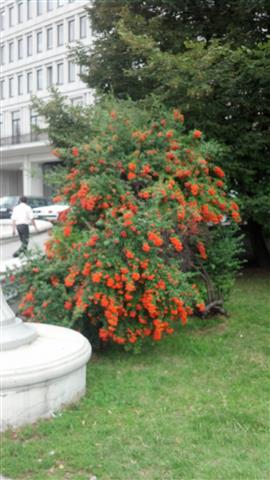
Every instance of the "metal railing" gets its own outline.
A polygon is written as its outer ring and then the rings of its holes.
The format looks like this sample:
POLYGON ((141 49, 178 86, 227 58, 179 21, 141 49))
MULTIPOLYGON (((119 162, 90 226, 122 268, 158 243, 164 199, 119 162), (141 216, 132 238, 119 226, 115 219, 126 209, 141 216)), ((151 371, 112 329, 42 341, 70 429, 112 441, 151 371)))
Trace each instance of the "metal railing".
POLYGON ((36 133, 32 132, 34 133, 30 133, 22 135, 15 135, 7 137, 0 137, 0 146, 17 145, 19 144, 30 143, 44 140, 48 140, 48 134, 44 132, 40 133, 36 133))

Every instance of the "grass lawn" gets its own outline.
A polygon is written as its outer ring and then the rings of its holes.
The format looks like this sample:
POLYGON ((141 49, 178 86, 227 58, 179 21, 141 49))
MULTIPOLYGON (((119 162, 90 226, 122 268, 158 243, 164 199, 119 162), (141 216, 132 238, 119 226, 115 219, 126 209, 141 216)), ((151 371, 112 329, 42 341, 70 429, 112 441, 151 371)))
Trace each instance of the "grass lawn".
POLYGON ((268 396, 267 332, 270 318, 270 275, 249 270, 238 280, 227 306, 231 316, 203 321, 198 319, 190 321, 187 327, 174 336, 138 355, 111 350, 93 357, 88 370, 88 388, 86 397, 76 406, 64 411, 53 419, 39 422, 33 426, 4 434, 2 438, 2 473, 14 479, 32 480, 59 479, 88 480, 95 475, 98 480, 266 480, 270 478, 269 432, 267 400, 268 396))

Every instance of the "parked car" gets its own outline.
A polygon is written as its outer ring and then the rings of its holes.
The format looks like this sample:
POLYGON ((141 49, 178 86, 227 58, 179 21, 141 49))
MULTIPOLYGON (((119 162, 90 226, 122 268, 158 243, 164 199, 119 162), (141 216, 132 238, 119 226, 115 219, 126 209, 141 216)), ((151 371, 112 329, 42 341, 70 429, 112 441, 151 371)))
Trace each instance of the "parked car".
POLYGON ((34 218, 39 219, 46 220, 52 222, 56 222, 58 219, 60 213, 68 209, 70 207, 67 205, 58 203, 56 204, 52 204, 45 206, 34 208, 33 209, 34 214, 34 218))
MULTIPOLYGON (((14 207, 18 204, 20 196, 3 196, 5 197, 0 197, 0 219, 7 219, 11 218, 12 212, 14 207)), ((27 196, 27 202, 30 207, 34 209, 34 208, 48 205, 52 202, 51 201, 48 197, 27 196)))

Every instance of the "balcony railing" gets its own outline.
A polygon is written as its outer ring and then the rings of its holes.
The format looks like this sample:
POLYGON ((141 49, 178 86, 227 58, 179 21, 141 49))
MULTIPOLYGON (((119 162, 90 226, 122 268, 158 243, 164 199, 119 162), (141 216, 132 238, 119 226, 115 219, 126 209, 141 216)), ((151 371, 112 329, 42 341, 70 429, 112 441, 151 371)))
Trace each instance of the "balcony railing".
POLYGON ((17 135, 6 137, 0 138, 0 146, 16 145, 21 144, 36 142, 44 140, 48 140, 48 134, 44 132, 40 133, 36 133, 32 132, 34 133, 30 133, 22 135, 17 135))

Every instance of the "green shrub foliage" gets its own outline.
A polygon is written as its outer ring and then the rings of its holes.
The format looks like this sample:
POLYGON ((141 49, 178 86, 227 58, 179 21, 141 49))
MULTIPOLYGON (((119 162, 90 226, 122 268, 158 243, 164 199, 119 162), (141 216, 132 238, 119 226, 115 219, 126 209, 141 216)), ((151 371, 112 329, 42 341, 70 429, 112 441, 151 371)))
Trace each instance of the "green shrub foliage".
POLYGON ((204 141, 202 132, 196 129, 185 134, 183 125, 184 117, 178 109, 169 112, 156 106, 150 111, 140 110, 129 101, 97 106, 91 131, 95 133, 88 143, 75 145, 71 148, 54 150, 54 154, 70 166, 57 199, 68 203, 71 207, 62 214, 59 222, 46 246, 46 255, 29 261, 21 274, 20 283, 24 295, 20 307, 22 314, 34 320, 69 325, 85 332, 96 331, 101 342, 113 341, 126 347, 139 346, 145 338, 157 341, 186 323, 188 316, 195 312, 202 314, 207 311, 207 303, 221 302, 231 283, 239 263, 235 258, 239 246, 229 226, 240 220, 238 205, 226 192, 223 170, 214 163, 219 150, 217 144, 204 141), (225 219, 229 227, 223 224, 225 219))

